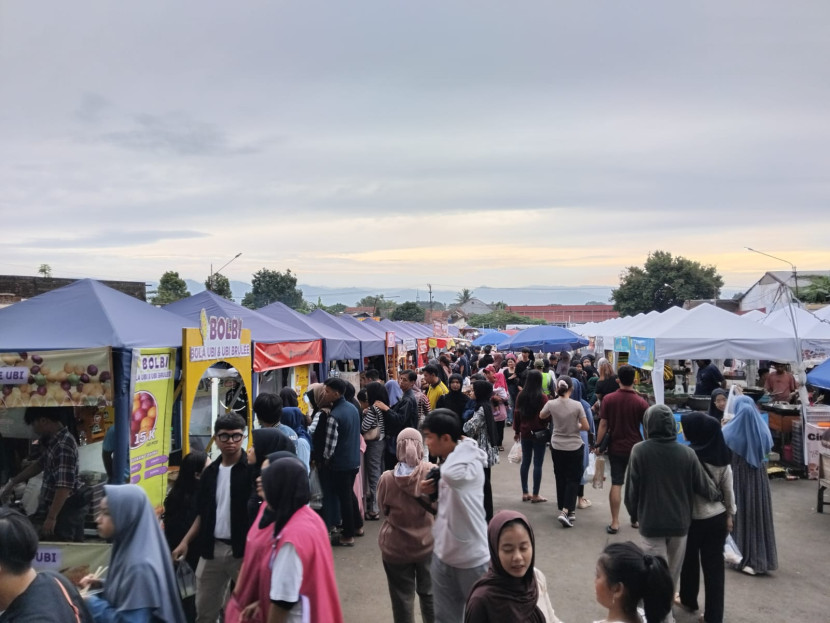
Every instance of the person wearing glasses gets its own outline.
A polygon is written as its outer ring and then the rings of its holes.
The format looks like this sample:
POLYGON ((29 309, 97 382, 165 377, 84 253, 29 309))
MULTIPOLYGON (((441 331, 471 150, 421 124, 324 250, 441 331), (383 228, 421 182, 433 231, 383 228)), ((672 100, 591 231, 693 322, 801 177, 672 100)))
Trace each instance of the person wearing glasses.
POLYGON ((251 492, 251 482, 243 442, 246 423, 242 417, 231 413, 218 417, 214 426, 214 438, 222 458, 213 462, 202 470, 197 497, 198 515, 189 531, 173 553, 174 561, 184 557, 191 543, 198 548, 200 558, 196 570, 197 584, 196 599, 197 623, 214 623, 217 619, 230 583, 236 579, 243 559, 246 537, 249 526, 247 510, 247 502, 251 492))

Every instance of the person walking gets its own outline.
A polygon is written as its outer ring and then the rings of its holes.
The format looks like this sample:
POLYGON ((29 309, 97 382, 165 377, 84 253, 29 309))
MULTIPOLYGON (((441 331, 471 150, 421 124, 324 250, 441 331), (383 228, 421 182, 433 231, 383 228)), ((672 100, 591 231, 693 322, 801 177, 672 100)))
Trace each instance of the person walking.
POLYGON ((665 405, 654 405, 647 410, 643 423, 647 438, 633 447, 625 479, 625 505, 633 521, 638 522, 644 551, 666 558, 674 586, 678 586, 696 494, 711 502, 721 501, 721 493, 709 477, 692 449, 676 442, 676 423, 671 409, 665 405))
POLYGON ((574 383, 570 377, 562 376, 556 382, 557 397, 544 405, 540 414, 540 419, 552 421, 551 451, 557 494, 557 506, 560 512, 557 519, 563 527, 568 528, 575 526, 578 491, 583 472, 584 444, 580 432, 589 430, 589 424, 581 403, 571 399, 574 383))
MULTIPOLYGON (((606 528, 607 534, 616 534, 620 529, 619 514, 622 498, 622 486, 624 482, 630 454, 634 445, 642 440, 640 429, 644 416, 649 404, 633 390, 635 371, 632 366, 622 365, 618 372, 619 390, 607 394, 607 388, 603 388, 600 411, 600 421, 597 433, 597 443, 601 444, 606 433, 610 434, 610 444, 606 447, 611 470, 611 484, 609 499, 611 522, 606 528)), ((632 527, 637 528, 636 520, 632 520, 632 527)), ((606 369, 601 362, 600 372, 606 369)), ((599 383, 596 391, 600 394, 599 383)))
POLYGON ((727 535, 732 529, 734 516, 736 512, 731 465, 732 454, 725 443, 720 422, 713 417, 702 413, 694 412, 682 415, 681 422, 684 435, 704 469, 716 484, 723 498, 723 502, 711 502, 696 494, 681 573, 679 595, 675 602, 691 612, 697 611, 701 568, 703 573, 705 596, 705 611, 702 616, 705 623, 722 623, 724 619, 724 583, 725 579, 723 553, 727 535))
POLYGON ((434 545, 430 571, 433 584, 435 619, 436 623, 459 623, 463 620, 464 606, 474 584, 486 572, 490 556, 487 541, 487 528, 483 500, 484 471, 488 457, 473 439, 463 438, 461 427, 454 413, 444 410, 434 410, 425 420, 423 430, 430 455, 438 457, 442 461, 437 485, 433 478, 421 480, 421 492, 430 495, 438 493, 438 509, 433 529, 434 545))
POLYGON ((752 399, 746 396, 736 398, 734 410, 736 416, 723 427, 723 434, 726 444, 732 452, 732 466, 737 509, 732 535, 743 557, 738 569, 750 575, 763 574, 778 569, 777 549, 773 519, 772 502, 768 478, 764 463, 766 456, 772 448, 772 438, 769 428, 760 415, 752 399))
POLYGON ((433 591, 430 570, 434 540, 432 533, 435 512, 428 498, 421 493, 421 483, 435 466, 424 461, 423 443, 421 433, 412 427, 400 432, 397 439, 397 454, 399 461, 393 470, 386 471, 381 477, 377 491, 379 507, 383 515, 383 522, 379 532, 378 541, 392 605, 393 620, 397 623, 414 623, 414 603, 416 593, 419 597, 421 620, 425 623, 434 623, 433 591))
POLYGON ((386 443, 385 422, 384 412, 375 405, 379 402, 389 408, 389 397, 385 385, 376 380, 367 384, 366 389, 368 406, 361 421, 361 432, 366 442, 366 450, 364 455, 367 480, 367 493, 365 503, 366 508, 365 519, 375 521, 380 518, 376 492, 379 480, 383 471, 384 451, 386 443))
POLYGON ((99 535, 113 543, 106 581, 102 581, 90 574, 79 581, 82 588, 103 588, 102 594, 87 596, 86 601, 96 623, 152 623, 156 621, 184 623, 185 619, 179 595, 179 590, 166 542, 151 504, 145 492, 137 485, 106 485, 96 518, 99 535))
POLYGON ((531 369, 527 373, 524 387, 517 397, 513 421, 514 437, 514 442, 520 442, 522 450, 522 461, 520 469, 520 481, 522 489, 522 500, 536 503, 547 502, 546 498, 540 496, 542 473, 545 456, 545 450, 549 437, 547 423, 540 418, 540 414, 547 401, 542 389, 542 373, 531 369), (531 461, 533 465, 533 495, 529 494, 528 483, 528 477, 531 461))

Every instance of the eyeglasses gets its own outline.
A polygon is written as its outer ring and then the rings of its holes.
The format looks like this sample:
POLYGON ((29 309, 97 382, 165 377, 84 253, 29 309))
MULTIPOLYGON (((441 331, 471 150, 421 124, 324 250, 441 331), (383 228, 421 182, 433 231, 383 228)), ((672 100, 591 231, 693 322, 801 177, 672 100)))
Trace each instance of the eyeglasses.
POLYGON ((228 441, 238 442, 242 440, 244 436, 242 433, 232 433, 234 434, 226 433, 220 433, 216 435, 216 439, 222 442, 230 442, 228 441))

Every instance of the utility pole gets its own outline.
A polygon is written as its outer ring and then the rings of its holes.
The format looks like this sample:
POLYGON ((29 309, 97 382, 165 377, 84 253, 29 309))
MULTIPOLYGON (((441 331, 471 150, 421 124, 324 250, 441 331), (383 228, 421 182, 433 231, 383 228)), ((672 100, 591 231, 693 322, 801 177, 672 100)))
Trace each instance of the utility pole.
POLYGON ((433 303, 432 288, 431 284, 426 284, 428 285, 429 295, 429 304, 430 318, 430 322, 432 321, 433 311, 433 303))

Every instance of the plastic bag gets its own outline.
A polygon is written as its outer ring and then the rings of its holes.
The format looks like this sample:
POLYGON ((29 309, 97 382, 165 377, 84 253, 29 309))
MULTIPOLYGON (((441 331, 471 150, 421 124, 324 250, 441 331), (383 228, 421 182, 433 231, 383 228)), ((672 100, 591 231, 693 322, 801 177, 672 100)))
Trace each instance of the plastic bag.
POLYGON ((724 546, 724 561, 730 564, 739 565, 741 564, 743 558, 741 553, 731 534, 729 534, 726 539, 724 546))
POLYGON ((593 480, 595 473, 595 469, 597 456, 592 451, 588 456, 588 465, 585 470, 584 477, 583 475, 584 480, 593 480))
POLYGON ((196 579, 195 572, 185 560, 180 560, 176 562, 175 569, 176 580, 180 595, 182 599, 194 596, 196 592, 196 579))
POLYGON ((605 468, 606 460, 604 456, 597 456, 595 460, 594 473, 592 481, 592 487, 595 489, 602 489, 604 485, 605 475, 605 468))
POLYGON ((517 441, 513 445, 508 455, 508 461, 512 463, 521 463, 522 459, 522 452, 521 443, 517 441))
POLYGON ((321 509, 323 506, 323 491, 316 465, 310 469, 309 478, 310 498, 309 505, 312 509, 317 510, 321 509))

